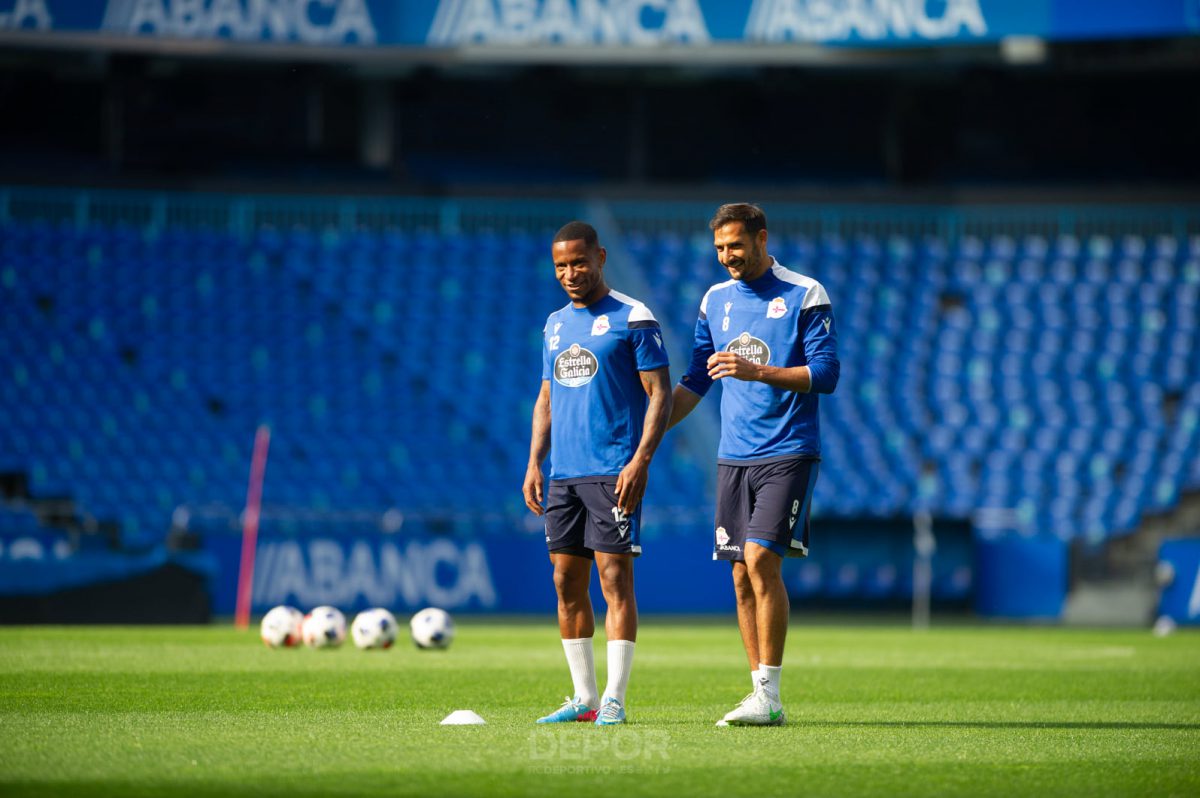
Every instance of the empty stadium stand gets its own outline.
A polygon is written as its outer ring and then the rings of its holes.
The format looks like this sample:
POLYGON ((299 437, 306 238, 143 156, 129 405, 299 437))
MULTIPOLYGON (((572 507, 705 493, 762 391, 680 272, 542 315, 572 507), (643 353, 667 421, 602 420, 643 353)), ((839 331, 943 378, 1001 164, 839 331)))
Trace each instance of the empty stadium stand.
MULTIPOLYGON (((961 217, 913 221, 912 231, 885 232, 907 212, 880 212, 858 221, 786 210, 771 216, 769 249, 783 264, 822 281, 831 297, 839 326, 842 375, 837 395, 822 400, 824 462, 814 501, 817 514, 896 517, 924 508, 944 517, 971 518, 981 509, 1006 510, 1011 531, 1094 541, 1134 531, 1144 515, 1170 511, 1184 492, 1200 489, 1200 237, 1179 218, 1174 233, 1075 236, 1075 220, 1063 221, 1058 234, 972 234, 961 217)), ((679 328, 693 318, 706 286, 723 278, 706 231, 686 233, 679 220, 632 203, 617 210, 637 260, 657 276, 655 301, 679 328)), ((1157 218, 1130 211, 1129 226, 1171 220, 1172 212, 1164 209, 1157 218)), ((693 231, 706 208, 691 209, 693 231)), ((1039 222, 1015 227, 1045 227, 1052 209, 1039 222)))
MULTIPOLYGON (((566 301, 548 265, 549 220, 529 231, 476 215, 477 231, 444 232, 417 219, 371 231, 290 225, 285 211, 240 232, 227 225, 52 221, 33 210, 31 221, 8 219, 1 228, 3 303, 0 402, 9 421, 0 430, 0 472, 26 472, 33 497, 70 497, 85 516, 118 521, 125 547, 160 543, 177 514, 234 521, 245 495, 250 448, 257 424, 268 423, 274 432, 265 486, 266 522, 298 525, 384 515, 464 534, 525 529, 527 512, 519 493, 528 451, 529 417, 541 374, 541 330, 546 314, 566 301)), ((695 513, 699 468, 675 462, 655 470, 655 489, 695 513)), ((571 210, 555 205, 554 223, 571 210)), ((661 459, 672 461, 669 442, 661 459)))
MULTIPOLYGON (((266 422, 274 432, 266 479, 264 524, 286 530, 341 522, 349 528, 406 525, 458 535, 535 533, 519 494, 539 373, 541 324, 565 300, 549 269, 547 241, 559 223, 583 211, 569 202, 297 199, 3 189, 0 197, 0 474, 21 474, 33 499, 69 498, 80 517, 114 523, 125 549, 159 546, 172 526, 237 525, 255 427, 266 422)), ((1200 236, 1196 213, 1146 209, 1104 210, 1105 228, 1078 209, 1008 211, 940 209, 813 209, 769 206, 772 252, 780 261, 825 283, 840 327, 842 378, 837 394, 822 399, 825 456, 815 501, 818 516, 905 518, 920 509, 959 520, 994 511, 1017 533, 1093 541, 1134 531, 1143 517, 1168 511, 1200 484, 1200 236)), ((634 262, 615 265, 609 282, 620 288, 620 269, 641 269, 675 352, 687 348, 701 294, 723 276, 705 226, 709 205, 612 203, 622 245, 634 262)), ((708 534, 712 464, 690 454, 672 432, 655 463, 647 534, 708 534)), ((890 592, 898 581, 892 563, 864 564, 863 594, 890 592)), ((38 524, 26 508, 0 512, 0 528, 33 532, 38 524)), ((849 576, 827 573, 830 592, 849 576)))

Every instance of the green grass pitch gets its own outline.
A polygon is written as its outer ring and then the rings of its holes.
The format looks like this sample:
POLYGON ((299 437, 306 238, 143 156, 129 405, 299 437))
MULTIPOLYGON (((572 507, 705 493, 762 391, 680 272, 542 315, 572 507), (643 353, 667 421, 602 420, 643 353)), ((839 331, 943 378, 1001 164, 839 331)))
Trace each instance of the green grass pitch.
MULTIPOLYGON (((644 619, 628 698, 630 724, 616 729, 584 725, 537 727, 532 723, 571 690, 553 620, 536 623, 463 622, 451 651, 420 652, 405 643, 387 652, 267 650, 255 635, 227 628, 0 628, 0 795, 366 795, 713 796, 1079 795, 1200 796, 1200 634, 1184 632, 1160 640, 1146 631, 1090 631, 1041 628, 958 627, 919 633, 887 626, 806 626, 793 621, 782 687, 790 724, 783 728, 715 728, 713 724, 748 691, 749 678, 734 624, 644 619), (439 727, 441 717, 463 707, 476 710, 488 721, 483 727, 439 727)), ((596 638, 597 665, 604 678, 603 635, 596 638)))

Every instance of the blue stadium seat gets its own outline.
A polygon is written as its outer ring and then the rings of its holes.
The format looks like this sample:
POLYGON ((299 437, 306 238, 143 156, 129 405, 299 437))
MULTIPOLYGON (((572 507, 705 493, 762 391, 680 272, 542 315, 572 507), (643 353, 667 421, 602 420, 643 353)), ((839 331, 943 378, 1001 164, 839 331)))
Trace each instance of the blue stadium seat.
MULTIPOLYGON (((0 468, 26 470, 35 494, 74 495, 90 514, 123 522, 130 543, 144 544, 166 533, 174 506, 210 502, 240 507, 254 428, 268 420, 275 432, 265 495, 278 504, 337 510, 401 506, 414 517, 457 509, 522 513, 518 490, 540 358, 538 332, 547 312, 562 304, 561 290, 547 276, 542 239, 521 230, 450 234, 402 228, 348 233, 264 227, 242 234, 179 225, 157 231, 123 224, 85 226, 6 222, 1 232, 4 351, 0 356, 0 406, 11 409, 0 432, 0 468), (511 340, 502 369, 488 361, 488 343, 511 340), (412 268, 437 261, 437 272, 412 268)), ((1023 506, 1045 534, 1092 537, 1127 533, 1142 517, 1174 507, 1183 491, 1200 489, 1200 346, 1200 237, 965 236, 953 242, 934 237, 813 235, 784 228, 771 238, 781 261, 820 278, 829 289, 842 334, 843 379, 837 394, 822 399, 825 456, 814 505, 820 514, 893 516, 926 505, 937 513, 968 517, 980 506, 1023 506)), ((649 300, 680 350, 689 344, 700 296, 721 275, 708 240, 635 227, 625 234, 626 249, 651 280, 649 300)), ((668 438, 655 465, 654 502, 692 508, 708 465, 689 462, 668 438)), ((822 590, 885 594, 889 579, 870 569, 805 577, 822 590)), ((962 574, 944 577, 945 596, 962 588, 962 574)))

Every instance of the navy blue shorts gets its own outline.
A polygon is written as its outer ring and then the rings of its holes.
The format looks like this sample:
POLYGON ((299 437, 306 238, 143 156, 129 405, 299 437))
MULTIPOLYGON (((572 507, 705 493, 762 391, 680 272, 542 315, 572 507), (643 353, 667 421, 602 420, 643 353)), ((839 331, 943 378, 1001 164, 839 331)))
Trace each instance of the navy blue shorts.
POLYGON ((818 472, 819 460, 807 457, 796 457, 743 466, 718 464, 718 485, 713 560, 745 561, 745 546, 751 540, 785 557, 804 557, 808 555, 810 505, 818 472))
POLYGON ((602 482, 550 482, 546 498, 545 518, 546 540, 549 551, 576 555, 594 559, 594 552, 640 554, 640 505, 633 514, 627 516, 619 510, 615 493, 616 479, 602 482))

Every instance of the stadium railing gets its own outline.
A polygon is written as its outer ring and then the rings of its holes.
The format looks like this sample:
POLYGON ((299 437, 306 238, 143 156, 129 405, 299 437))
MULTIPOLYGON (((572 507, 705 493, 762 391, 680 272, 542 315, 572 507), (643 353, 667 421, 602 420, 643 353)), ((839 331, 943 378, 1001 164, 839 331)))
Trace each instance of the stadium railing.
POLYGON ((126 225, 152 231, 174 226, 197 227, 243 234, 260 228, 326 230, 349 233, 360 230, 380 231, 394 228, 449 234, 501 231, 543 232, 554 229, 581 212, 579 203, 557 200, 466 198, 292 196, 277 195, 246 196, 222 194, 111 190, 65 190, 0 186, 0 221, 35 221, 84 227, 91 224, 126 225))
MULTIPOLYGON (((1049 204, 981 204, 968 206, 869 204, 822 204, 775 202, 765 203, 772 232, 804 236, 816 240, 830 235, 850 239, 864 235, 883 240, 896 235, 915 240, 933 236, 952 246, 967 235, 983 238, 1004 235, 1016 238, 1033 235, 1050 238, 1065 235, 1082 238, 1100 234, 1115 238, 1126 235, 1187 237, 1200 234, 1200 207, 1168 204, 1123 205, 1049 204)), ((623 230, 708 237, 707 221, 717 206, 716 202, 669 202, 620 199, 609 204, 623 230)))

